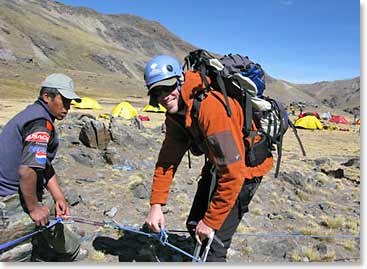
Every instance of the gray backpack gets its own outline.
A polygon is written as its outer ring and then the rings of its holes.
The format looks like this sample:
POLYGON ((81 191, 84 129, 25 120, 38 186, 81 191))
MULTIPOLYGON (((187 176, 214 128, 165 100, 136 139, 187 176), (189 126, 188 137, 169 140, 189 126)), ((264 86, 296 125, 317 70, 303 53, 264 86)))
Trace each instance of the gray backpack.
MULTIPOLYGON (((244 139, 246 150, 246 165, 252 167, 256 166, 263 162, 267 157, 272 156, 271 151, 277 149, 277 162, 275 176, 276 178, 279 172, 282 150, 283 137, 289 126, 293 129, 295 135, 300 145, 304 157, 306 154, 297 132, 292 123, 288 118, 288 114, 284 106, 279 101, 263 95, 265 88, 265 73, 259 64, 253 62, 247 57, 238 54, 234 55, 230 54, 218 59, 204 50, 196 50, 189 53, 185 60, 184 68, 195 71, 199 71, 206 88, 203 92, 199 92, 195 97, 192 112, 193 123, 197 125, 201 99, 206 91, 213 90, 221 91, 225 99, 227 112, 230 117, 232 113, 228 103, 228 96, 237 100, 241 105, 244 113, 245 123, 243 127, 244 139), (258 143, 254 143, 254 139, 256 135, 260 135, 261 139, 258 143), (252 125, 253 121, 258 129, 253 131, 252 125), (205 76, 209 76, 211 80, 211 84, 209 84, 205 76), (252 143, 247 142, 249 137, 252 143)), ((194 139, 194 144, 198 144, 195 141, 203 140, 199 133, 194 139)))

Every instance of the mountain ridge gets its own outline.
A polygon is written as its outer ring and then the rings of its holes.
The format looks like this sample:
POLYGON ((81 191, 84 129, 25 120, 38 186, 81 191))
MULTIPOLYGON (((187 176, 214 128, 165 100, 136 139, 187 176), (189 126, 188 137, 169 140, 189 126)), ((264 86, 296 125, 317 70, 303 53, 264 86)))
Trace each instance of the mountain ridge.
MULTIPOLYGON (((38 0, 0 0, 0 63, 5 69, 12 65, 20 75, 25 67, 30 74, 33 67, 34 72, 63 69, 75 72, 85 72, 94 73, 93 77, 105 77, 119 79, 119 84, 115 81, 113 85, 125 85, 122 89, 131 89, 136 88, 136 93, 144 94, 143 73, 145 63, 153 56, 159 54, 170 54, 182 60, 188 52, 197 48, 193 45, 183 40, 177 35, 171 32, 158 22, 148 20, 132 14, 103 14, 89 8, 69 6, 56 1, 38 0)), ((360 91, 360 77, 347 80, 325 81, 308 84, 296 84, 280 79, 276 79, 267 74, 266 78, 267 88, 266 93, 273 97, 280 98, 284 103, 303 102, 317 106, 321 105, 332 108, 349 109, 359 105, 360 91)), ((92 81, 86 75, 79 77, 83 84, 86 80, 89 88, 93 88, 92 81)), ((117 92, 116 86, 108 86, 112 92, 117 92)), ((30 75, 29 82, 36 83, 30 75)), ((2 71, 3 76, 8 74, 2 71)))

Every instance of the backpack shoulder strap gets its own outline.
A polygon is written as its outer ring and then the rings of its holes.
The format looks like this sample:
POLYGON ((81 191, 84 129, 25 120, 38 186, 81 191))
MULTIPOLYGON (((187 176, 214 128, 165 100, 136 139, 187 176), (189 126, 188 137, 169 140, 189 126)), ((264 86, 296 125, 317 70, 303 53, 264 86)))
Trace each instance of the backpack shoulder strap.
POLYGON ((212 72, 215 74, 218 85, 220 89, 219 89, 222 93, 224 97, 226 105, 226 110, 229 117, 233 116, 232 115, 232 111, 231 111, 228 99, 227 91, 222 77, 219 72, 219 71, 216 70, 212 72))
MULTIPOLYGON (((191 112, 192 121, 193 125, 194 128, 192 129, 194 137, 193 136, 194 142, 199 143, 203 141, 204 137, 199 128, 199 121, 198 119, 202 100, 204 99, 204 93, 200 93, 194 97, 193 106, 191 112)), ((214 193, 215 188, 217 184, 217 172, 216 165, 214 164, 213 163, 210 169, 211 179, 209 190, 208 200, 207 204, 207 208, 209 208, 212 197, 214 193)))
POLYGON ((243 97, 241 106, 244 114, 244 121, 245 119, 243 130, 245 136, 248 136, 252 130, 252 121, 253 115, 252 106, 251 97, 245 90, 244 93, 244 99, 243 97))

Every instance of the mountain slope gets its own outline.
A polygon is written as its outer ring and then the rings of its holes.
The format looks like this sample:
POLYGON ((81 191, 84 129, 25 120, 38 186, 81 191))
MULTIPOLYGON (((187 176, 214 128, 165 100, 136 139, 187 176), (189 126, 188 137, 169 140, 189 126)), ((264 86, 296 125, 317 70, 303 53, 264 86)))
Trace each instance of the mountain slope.
MULTIPOLYGON (((137 16, 124 14, 112 15, 101 14, 91 9, 67 6, 61 3, 45 0, 0 0, 0 78, 20 81, 19 90, 26 89, 26 85, 30 83, 37 87, 42 78, 50 72, 65 72, 73 76, 78 85, 84 86, 79 90, 85 95, 105 97, 123 93, 130 94, 145 95, 143 79, 143 69, 149 58, 158 54, 171 54, 183 61, 184 56, 196 47, 181 39, 157 22, 151 21, 137 16)), ((323 105, 334 108, 349 109, 355 106, 359 106, 360 90, 360 79, 316 83, 312 84, 294 84, 266 75, 267 88, 265 94, 281 99, 284 103, 297 102, 302 102, 313 105, 323 105)), ((8 92, 8 88, 0 87, 1 91, 8 92)), ((8 81, 0 81, 4 84, 12 84, 8 81)))
POLYGON ((104 73, 115 72, 120 73, 128 79, 142 80, 142 68, 147 60, 155 54, 168 53, 181 57, 194 47, 171 33, 158 23, 149 21, 142 18, 130 15, 106 15, 100 14, 90 9, 69 7, 59 3, 42 0, 27 1, 19 0, 0 0, 0 27, 1 31, 0 44, 2 52, 2 58, 19 62, 30 61, 45 68, 58 66, 69 69, 81 70, 98 73, 104 73))

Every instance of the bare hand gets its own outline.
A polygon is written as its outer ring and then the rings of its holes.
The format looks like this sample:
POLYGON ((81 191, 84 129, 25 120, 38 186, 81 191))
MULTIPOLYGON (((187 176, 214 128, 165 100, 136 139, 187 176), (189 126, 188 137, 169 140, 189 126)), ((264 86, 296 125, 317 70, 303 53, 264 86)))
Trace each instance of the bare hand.
POLYGON ((44 226, 49 222, 50 212, 49 208, 47 206, 43 205, 37 205, 29 211, 31 212, 29 214, 32 220, 35 222, 36 226, 44 226))
POLYGON ((70 216, 69 208, 68 205, 64 199, 59 199, 61 200, 57 200, 55 204, 56 213, 56 217, 61 217, 63 219, 68 219, 70 216))
POLYGON ((195 235, 196 241, 200 244, 202 244, 202 241, 210 237, 210 236, 214 231, 213 229, 208 226, 207 226, 201 219, 196 227, 195 231, 195 235))
POLYGON ((164 229, 165 225, 165 219, 160 204, 156 204, 152 205, 148 216, 145 221, 149 228, 155 232, 160 232, 160 229, 164 229))

